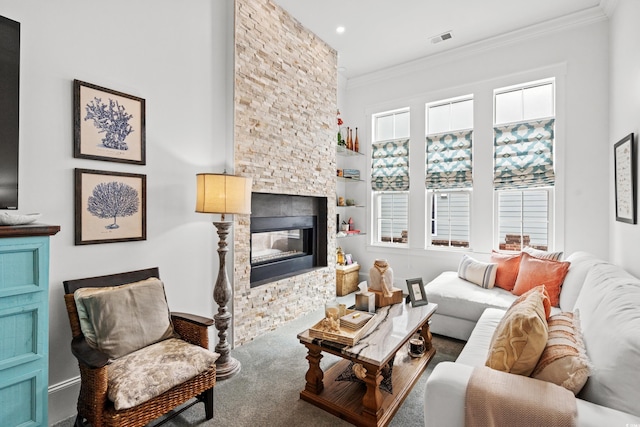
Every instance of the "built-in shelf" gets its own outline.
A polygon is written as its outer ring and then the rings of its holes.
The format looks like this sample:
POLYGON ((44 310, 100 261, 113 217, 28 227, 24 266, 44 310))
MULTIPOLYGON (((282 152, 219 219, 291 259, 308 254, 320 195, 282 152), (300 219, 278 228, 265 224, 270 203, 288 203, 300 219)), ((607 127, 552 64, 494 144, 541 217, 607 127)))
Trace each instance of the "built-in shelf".
POLYGON ((344 146, 337 145, 336 147, 336 151, 338 155, 345 156, 363 156, 364 154, 365 153, 358 152, 351 150, 348 149, 344 146))
POLYGON ((337 205, 338 208, 363 208, 366 206, 362 205, 337 205))
POLYGON ((337 178, 339 181, 350 182, 364 182, 364 180, 355 178, 350 178, 341 176, 337 176, 337 178))
POLYGON ((360 233, 353 233, 344 235, 336 234, 336 238, 349 238, 353 237, 362 236, 366 235, 365 231, 360 233))

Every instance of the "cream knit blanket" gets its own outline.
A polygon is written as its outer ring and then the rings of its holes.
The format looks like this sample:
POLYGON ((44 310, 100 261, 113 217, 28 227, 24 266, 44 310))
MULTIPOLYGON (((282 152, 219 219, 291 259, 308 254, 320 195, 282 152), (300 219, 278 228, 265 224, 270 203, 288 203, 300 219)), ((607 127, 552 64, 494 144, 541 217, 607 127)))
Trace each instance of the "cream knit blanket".
POLYGON ((555 384, 526 377, 495 370, 487 367, 476 367, 472 374, 466 390, 465 421, 466 427, 517 426, 529 427, 534 426, 549 426, 560 427, 576 425, 577 409, 575 398, 572 392, 555 384))

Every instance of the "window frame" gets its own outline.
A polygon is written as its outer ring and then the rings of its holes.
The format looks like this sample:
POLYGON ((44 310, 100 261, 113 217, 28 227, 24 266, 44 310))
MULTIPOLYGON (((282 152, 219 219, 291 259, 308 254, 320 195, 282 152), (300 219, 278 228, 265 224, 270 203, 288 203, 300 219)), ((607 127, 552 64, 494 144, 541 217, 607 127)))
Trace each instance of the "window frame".
MULTIPOLYGON (((471 187, 462 189, 431 189, 425 188, 426 221, 425 226, 425 249, 450 250, 462 250, 466 251, 470 250, 472 246, 471 242, 472 230, 473 204, 472 200, 473 188, 473 183, 471 187), (436 199, 437 194, 447 193, 448 194, 455 192, 466 193, 468 196, 468 205, 469 209, 468 220, 468 239, 467 246, 451 246, 451 229, 449 229, 449 245, 433 245, 434 229, 437 231, 437 207, 433 203, 436 199), (436 219, 432 221, 434 214, 436 219)), ((475 105, 475 98, 473 93, 457 96, 425 103, 425 151, 426 153, 426 140, 429 136, 449 132, 458 132, 468 130, 475 131, 474 121, 475 105), (471 101, 471 127, 465 127, 457 129, 451 129, 452 120, 451 107, 453 104, 471 101), (449 125, 447 130, 439 130, 436 132, 429 132, 429 118, 430 108, 446 106, 444 105, 449 105, 449 125)), ((472 158, 472 175, 474 166, 472 158)), ((452 223, 449 216, 449 224, 452 223)))
MULTIPOLYGON (((558 164, 557 160, 558 156, 557 135, 558 113, 557 98, 558 100, 558 79, 555 77, 551 77, 494 89, 493 92, 493 127, 508 125, 508 124, 527 121, 542 120, 551 118, 555 118, 556 129, 553 142, 554 148, 554 170, 556 170, 556 178, 559 174, 557 170, 558 164), (507 122, 496 122, 497 110, 497 96, 501 94, 517 91, 523 93, 526 89, 543 86, 543 85, 552 84, 552 103, 553 115, 525 119, 523 115, 519 120, 507 122)), ((546 191, 548 199, 547 214, 547 251, 553 251, 556 247, 556 207, 557 191, 556 186, 558 185, 557 181, 553 186, 499 190, 493 189, 493 215, 494 219, 493 230, 493 249, 505 252, 513 252, 512 250, 500 249, 500 206, 499 199, 501 192, 546 191)), ((521 219, 521 246, 520 251, 525 247, 522 242, 523 234, 523 228, 521 219)), ((495 150, 495 146, 491 148, 495 150)))
MULTIPOLYGON (((411 106, 398 108, 379 112, 371 114, 371 127, 372 131, 371 146, 375 143, 389 140, 408 139, 410 144, 411 137, 410 133, 411 125, 411 106), (400 136, 396 134, 395 123, 394 121, 393 138, 377 138, 377 119, 394 115, 403 114, 408 113, 408 126, 409 135, 400 136)), ((402 247, 409 247, 409 234, 407 237, 407 242, 403 243, 385 242, 381 241, 379 222, 380 224, 380 212, 382 207, 380 201, 382 195, 388 193, 407 193, 407 211, 406 213, 408 230, 410 223, 411 200, 409 196, 409 191, 401 191, 397 192, 387 191, 377 191, 369 188, 371 205, 370 224, 370 232, 371 238, 369 243, 373 246, 402 247)), ((409 152, 409 160, 411 157, 411 152, 409 152)))

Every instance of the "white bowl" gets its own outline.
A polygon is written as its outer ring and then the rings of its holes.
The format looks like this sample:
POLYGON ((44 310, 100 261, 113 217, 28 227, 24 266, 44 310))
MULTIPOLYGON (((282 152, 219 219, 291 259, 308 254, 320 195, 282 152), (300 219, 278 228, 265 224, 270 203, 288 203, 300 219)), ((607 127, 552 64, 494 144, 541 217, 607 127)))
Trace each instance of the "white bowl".
POLYGON ((0 225, 23 225, 32 223, 36 221, 41 215, 40 213, 22 214, 12 214, 5 212, 0 212, 0 225))

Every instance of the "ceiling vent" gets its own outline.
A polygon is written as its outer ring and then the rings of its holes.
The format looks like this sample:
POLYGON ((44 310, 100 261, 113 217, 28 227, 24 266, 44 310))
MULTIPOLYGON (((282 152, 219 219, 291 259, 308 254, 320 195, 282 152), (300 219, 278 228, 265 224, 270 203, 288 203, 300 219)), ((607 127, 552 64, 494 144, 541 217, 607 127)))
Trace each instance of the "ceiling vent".
POLYGON ((432 44, 434 44, 451 39, 453 35, 452 36, 452 31, 448 31, 443 33, 436 36, 431 37, 430 40, 432 44))

